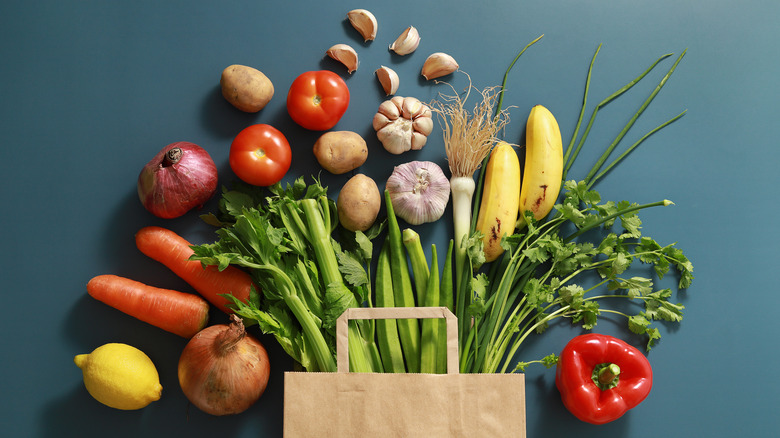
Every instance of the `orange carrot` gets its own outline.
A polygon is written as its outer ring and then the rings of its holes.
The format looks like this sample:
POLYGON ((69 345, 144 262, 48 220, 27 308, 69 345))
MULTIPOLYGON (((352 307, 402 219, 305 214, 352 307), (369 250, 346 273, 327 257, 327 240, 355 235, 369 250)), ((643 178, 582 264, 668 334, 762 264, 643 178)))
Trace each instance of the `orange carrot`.
POLYGON ((87 285, 87 291, 90 296, 122 312, 154 326, 186 338, 191 338, 206 326, 208 319, 209 306, 208 302, 199 296, 174 290, 158 288, 130 279, 114 275, 100 275, 91 279, 87 285))
POLYGON ((248 300, 253 283, 249 274, 234 266, 229 266, 221 272, 214 266, 203 267, 200 261, 189 260, 190 256, 194 254, 190 242, 172 231, 161 227, 149 226, 143 228, 137 232, 135 238, 137 247, 142 253, 163 264, 184 280, 207 300, 226 313, 234 313, 227 305, 232 303, 220 294, 231 294, 236 298, 244 302, 248 300))

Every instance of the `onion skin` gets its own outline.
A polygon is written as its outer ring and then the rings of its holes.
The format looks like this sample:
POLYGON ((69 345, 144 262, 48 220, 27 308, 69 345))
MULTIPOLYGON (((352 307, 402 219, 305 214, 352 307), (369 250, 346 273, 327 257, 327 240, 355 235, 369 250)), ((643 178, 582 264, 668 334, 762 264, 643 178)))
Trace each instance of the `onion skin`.
POLYGON ((213 325, 202 330, 192 338, 184 348, 178 364, 178 376, 181 387, 188 400, 202 411, 215 416, 231 415, 243 412, 256 402, 265 391, 270 373, 270 366, 267 352, 261 343, 246 332, 239 316, 231 315, 231 324, 213 325))
POLYGON ((218 178, 216 165, 207 151, 194 143, 186 142, 176 142, 166 146, 156 154, 152 160, 144 166, 139 176, 137 186, 139 198, 146 209, 157 217, 168 219, 179 217, 195 207, 200 207, 213 196, 216 191, 218 178), (166 155, 177 147, 181 152, 180 158, 173 163, 166 155))

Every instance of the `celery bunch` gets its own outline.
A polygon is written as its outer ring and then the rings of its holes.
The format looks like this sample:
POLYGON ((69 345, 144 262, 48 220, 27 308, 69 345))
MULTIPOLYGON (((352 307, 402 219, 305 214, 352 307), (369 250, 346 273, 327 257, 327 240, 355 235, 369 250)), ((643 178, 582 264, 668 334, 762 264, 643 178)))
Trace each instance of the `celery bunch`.
MULTIPOLYGON (((229 265, 239 266, 249 271, 260 291, 254 291, 247 303, 233 299, 235 312, 249 324, 257 324, 263 332, 272 334, 287 353, 308 371, 335 371, 335 322, 346 308, 371 304, 370 264, 373 250, 371 240, 382 230, 379 226, 366 232, 346 233, 339 242, 331 236, 338 222, 335 203, 327 197, 327 189, 317 181, 307 186, 301 177, 285 188, 280 184, 269 187, 270 195, 263 189, 250 186, 239 186, 232 190, 223 190, 218 213, 204 216, 204 220, 218 227, 219 240, 214 243, 195 246, 193 258, 222 269, 229 265)), ((350 370, 359 372, 382 371, 382 366, 374 336, 373 321, 355 321, 350 324, 349 348, 350 370)))

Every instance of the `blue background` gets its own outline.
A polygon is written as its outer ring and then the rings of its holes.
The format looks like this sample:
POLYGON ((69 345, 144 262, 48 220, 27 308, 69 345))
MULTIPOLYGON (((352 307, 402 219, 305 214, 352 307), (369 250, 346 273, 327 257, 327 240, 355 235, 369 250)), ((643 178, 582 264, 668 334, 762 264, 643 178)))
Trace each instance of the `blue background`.
MULTIPOLYGON (((577 421, 562 407, 552 372, 536 366, 526 372, 528 436, 633 437, 776 436, 780 399, 777 340, 777 226, 777 139, 780 3, 773 0, 641 1, 532 0, 343 2, 181 1, 5 1, 0 4, 0 161, 3 288, 0 391, 1 435, 39 437, 142 436, 281 437, 284 371, 293 366, 271 338, 261 337, 270 351, 274 367, 266 395, 246 413, 226 418, 209 417, 188 404, 177 384, 176 364, 185 340, 139 322, 86 296, 85 284, 92 276, 111 273, 174 289, 192 289, 136 250, 132 235, 144 225, 165 225, 197 243, 213 241, 212 231, 192 212, 179 219, 161 221, 144 210, 136 196, 136 179, 142 166, 167 143, 183 140, 203 145, 216 161, 223 185, 234 178, 226 160, 232 138, 249 123, 269 123, 284 131, 294 148, 293 168, 285 180, 321 171, 309 150, 319 134, 296 128, 285 111, 285 94, 293 78, 306 70, 330 69, 344 76, 352 93, 351 106, 337 128, 361 133, 369 142, 369 159, 361 169, 382 185, 394 165, 420 158, 446 165, 438 126, 424 150, 393 157, 382 149, 371 128, 371 118, 384 96, 372 72, 382 64, 394 68, 402 78, 398 94, 429 101, 446 89, 423 80, 418 72, 427 54, 441 50, 454 56, 479 89, 500 83, 508 63, 523 46, 543 33, 544 38, 524 54, 512 71, 505 100, 512 120, 504 135, 508 142, 521 143, 526 115, 532 104, 544 104, 558 117, 566 144, 576 122, 588 64, 598 44, 603 44, 595 66, 590 95, 592 105, 637 75, 661 55, 689 50, 674 75, 625 140, 626 144, 686 108, 685 117, 649 139, 597 187, 604 199, 649 202, 669 198, 677 205, 643 212, 643 231, 663 244, 677 242, 696 266, 694 286, 676 297, 687 309, 681 325, 660 325, 663 339, 649 354, 656 378, 649 398, 618 421, 599 427, 577 421), (72 357, 110 341, 139 346, 156 362, 165 389, 161 400, 140 411, 126 412, 106 408, 88 396, 72 357), (243 114, 225 102, 217 86, 222 68, 235 63, 257 67, 273 81, 277 95, 259 114, 243 114), (344 19, 347 10, 360 7, 372 10, 379 20, 378 40, 366 45, 344 19), (386 47, 408 25, 417 27, 423 37, 418 52, 403 58, 392 55, 386 47), (358 50, 362 65, 353 75, 323 54, 334 43, 349 43, 358 50)), ((674 61, 671 56, 626 96, 604 108, 571 177, 583 176, 602 147, 608 144, 674 61)), ((580 330, 563 321, 528 342, 517 357, 528 361, 559 350, 580 330)), ((449 210, 442 221, 417 228, 427 243, 442 243, 452 234, 449 210)), ((620 319, 605 317, 595 331, 619 335, 640 347, 643 341, 629 334, 620 319)), ((348 177, 323 175, 334 195, 348 177)), ((464 74, 447 78, 458 88, 467 84, 464 74)), ((212 322, 224 321, 224 315, 213 314, 212 322)), ((660 285, 674 286, 670 277, 660 285)))

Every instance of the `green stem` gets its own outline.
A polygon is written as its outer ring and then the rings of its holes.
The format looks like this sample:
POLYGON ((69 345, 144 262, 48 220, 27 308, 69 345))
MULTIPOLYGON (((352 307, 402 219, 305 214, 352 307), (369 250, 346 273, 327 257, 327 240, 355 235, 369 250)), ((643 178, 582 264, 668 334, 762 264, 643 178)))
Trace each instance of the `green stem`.
POLYGON ((592 379, 596 386, 603 390, 610 389, 616 387, 619 381, 619 376, 621 372, 620 367, 614 363, 604 363, 597 365, 594 369, 592 379))
POLYGON ((581 228, 564 239, 564 242, 569 242, 582 234, 603 224, 604 223, 622 215, 646 208, 661 206, 667 206, 672 205, 672 202, 668 200, 664 200, 651 203, 631 206, 602 218, 597 222, 593 223, 581 228))
POLYGON ((510 361, 513 359, 517 351, 526 338, 538 328, 561 316, 571 307, 567 305, 562 307, 556 311, 537 321, 529 327, 525 327, 519 332, 515 334, 517 337, 507 355, 503 365, 500 371, 501 373, 505 373, 509 366, 510 361))
POLYGON ((666 74, 659 83, 620 132, 613 142, 605 151, 585 178, 586 183, 590 183, 592 178, 599 170, 608 157, 634 124, 639 117, 653 100, 663 87, 684 56, 686 52, 685 49, 680 55, 666 74))
POLYGON ((523 53, 531 46, 540 40, 544 35, 541 35, 526 45, 516 56, 510 64, 504 74, 500 92, 499 97, 496 108, 495 117, 497 117, 501 110, 505 88, 508 78, 510 72, 514 65, 523 53))
MULTIPOLYGON (((569 156, 570 156, 580 128, 582 123, 587 103, 591 79, 594 63, 602 45, 599 44, 591 60, 586 77, 585 87, 582 104, 577 122, 569 144, 563 158, 563 163, 569 163, 569 156)), ((566 180, 566 175, 571 164, 567 164, 563 173, 562 180, 566 180)))
POLYGON ((684 110, 684 111, 655 128, 647 133, 624 152, 591 180, 587 187, 589 189, 599 180, 605 176, 608 172, 610 170, 626 157, 630 153, 649 137, 656 132, 672 123, 682 117, 688 110, 684 110))
MULTIPOLYGON (((672 54, 665 54, 656 60, 654 63, 638 76, 628 83, 603 100, 594 108, 587 126, 575 150, 572 155, 566 163, 563 175, 567 175, 569 170, 575 161, 586 140, 594 122, 598 112, 600 109, 627 91, 635 85, 651 71, 662 60, 671 55, 672 54)), ((589 78, 586 84, 586 90, 589 86, 589 78)))

